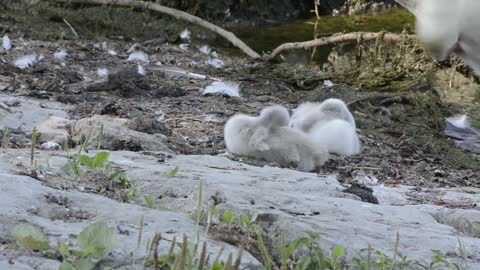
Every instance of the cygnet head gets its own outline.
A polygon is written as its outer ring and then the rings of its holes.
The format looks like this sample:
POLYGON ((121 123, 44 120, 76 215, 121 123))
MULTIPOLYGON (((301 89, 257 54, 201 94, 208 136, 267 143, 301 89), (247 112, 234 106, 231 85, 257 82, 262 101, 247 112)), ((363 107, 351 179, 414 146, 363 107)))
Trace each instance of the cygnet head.
POLYGON ((260 125, 261 124, 266 127, 281 126, 287 126, 289 121, 290 117, 288 110, 284 107, 280 105, 275 105, 264 108, 260 113, 259 118, 260 125))
POLYGON ((340 114, 343 113, 345 108, 347 108, 346 104, 342 100, 334 98, 331 98, 327 99, 320 104, 320 110, 325 111, 329 111, 331 112, 340 114))
POLYGON ((294 110, 291 118, 289 122, 289 127, 295 128, 297 129, 304 130, 304 123, 307 117, 313 113, 319 111, 319 103, 307 102, 305 102, 301 104, 294 110))

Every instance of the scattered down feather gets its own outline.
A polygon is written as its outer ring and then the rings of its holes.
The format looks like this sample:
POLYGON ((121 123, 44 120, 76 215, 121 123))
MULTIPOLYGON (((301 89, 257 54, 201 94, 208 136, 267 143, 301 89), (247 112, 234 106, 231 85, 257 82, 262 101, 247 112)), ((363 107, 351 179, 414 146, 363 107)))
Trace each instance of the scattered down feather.
POLYGON ((239 89, 240 84, 239 83, 226 81, 226 82, 215 81, 204 89, 203 94, 204 95, 211 94, 226 95, 234 97, 240 97, 240 87, 239 89))

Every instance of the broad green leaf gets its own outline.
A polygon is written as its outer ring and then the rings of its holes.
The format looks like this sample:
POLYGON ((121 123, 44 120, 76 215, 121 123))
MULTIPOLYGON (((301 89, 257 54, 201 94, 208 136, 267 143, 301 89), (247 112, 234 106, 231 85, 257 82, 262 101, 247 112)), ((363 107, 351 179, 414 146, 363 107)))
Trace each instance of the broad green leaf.
POLYGON ((78 265, 78 270, 91 270, 95 267, 96 263, 89 258, 83 258, 79 260, 78 265))
POLYGON ((336 246, 333 250, 333 255, 335 259, 336 259, 342 256, 345 249, 345 247, 340 245, 338 246, 336 246))
POLYGON ((233 211, 229 210, 227 212, 226 210, 224 214, 223 215, 223 219, 222 217, 223 222, 224 222, 228 223, 232 221, 234 217, 234 215, 233 211))
POLYGON ((17 224, 12 230, 12 234, 18 244, 24 248, 34 250, 44 250, 48 249, 49 245, 48 239, 46 235, 42 231, 37 228, 27 224, 17 224))
POLYGON ((65 261, 64 261, 60 264, 59 269, 60 270, 74 270, 72 265, 69 262, 65 261))
POLYGON ((71 256, 71 254, 68 246, 67 245, 64 241, 61 241, 59 249, 59 251, 63 258, 65 258, 71 256))
POLYGON ((98 168, 103 165, 107 160, 108 162, 109 156, 109 152, 101 151, 103 152, 98 152, 93 158, 92 163, 92 167, 94 168, 98 168))
POLYGON ((115 228, 109 227, 106 223, 102 222, 98 222, 91 225, 84 229, 79 235, 77 240, 78 248, 79 246, 85 255, 92 254, 95 258, 101 259, 106 256, 112 251, 115 241, 115 228))
POLYGON ((87 168, 93 169, 93 159, 91 158, 87 155, 75 155, 75 157, 78 161, 79 162, 83 165, 89 167, 87 168))

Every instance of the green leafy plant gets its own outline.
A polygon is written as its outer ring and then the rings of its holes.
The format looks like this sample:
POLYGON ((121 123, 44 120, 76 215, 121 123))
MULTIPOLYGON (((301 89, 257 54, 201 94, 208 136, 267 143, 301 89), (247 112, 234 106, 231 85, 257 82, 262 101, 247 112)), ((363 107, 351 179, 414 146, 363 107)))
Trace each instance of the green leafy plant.
POLYGON ((209 264, 209 257, 207 250, 207 245, 205 241, 201 243, 197 242, 193 245, 189 243, 185 234, 181 243, 177 242, 175 236, 170 244, 169 252, 161 255, 157 254, 158 246, 162 238, 160 234, 156 234, 151 242, 150 251, 152 255, 152 259, 147 260, 148 264, 153 265, 153 269, 172 270, 182 269, 187 270, 236 270, 240 269, 240 262, 243 252, 243 248, 241 245, 238 251, 237 258, 234 260, 231 252, 224 263, 219 259, 223 249, 219 251, 213 263, 209 264))
POLYGON ((234 212, 230 210, 226 210, 228 211, 225 211, 222 217, 222 221, 228 223, 232 222, 234 217, 234 212))
POLYGON ((68 140, 64 140, 64 148, 66 152, 67 160, 66 164, 62 167, 62 170, 68 175, 75 175, 77 176, 82 174, 82 171, 80 167, 80 162, 75 157, 71 157, 70 154, 70 150, 68 142, 68 140))
POLYGON ((46 250, 49 246, 49 242, 47 237, 42 231, 35 227, 27 224, 18 224, 14 226, 11 233, 15 240, 17 245, 23 248, 33 250, 46 250))
MULTIPOLYGON (((397 232, 393 258, 389 257, 379 250, 372 251, 370 244, 368 247, 368 252, 367 256, 354 257, 352 260, 352 265, 349 269, 370 270, 408 270, 413 269, 438 270, 442 269, 443 270, 449 269, 454 270, 469 269, 468 266, 464 268, 455 263, 451 263, 444 259, 443 254, 439 251, 434 251, 435 255, 431 261, 429 262, 414 260, 409 260, 406 256, 402 256, 400 260, 397 260, 400 237, 397 232)), ((460 253, 462 253, 462 247, 460 244, 460 253)), ((466 265, 466 257, 463 257, 466 265)))
POLYGON ((96 153, 93 157, 91 157, 87 155, 74 155, 74 158, 78 160, 80 164, 84 165, 90 169, 95 169, 99 168, 105 164, 108 161, 110 153, 103 151, 96 153))
POLYGON ((333 269, 331 270, 340 269, 344 269, 344 264, 340 260, 340 258, 343 254, 344 250, 344 246, 337 246, 333 248, 333 258, 330 258, 324 254, 324 253, 318 242, 320 234, 313 232, 307 231, 308 237, 301 239, 295 244, 295 248, 291 247, 290 246, 290 250, 297 249, 303 246, 308 249, 307 254, 300 257, 296 266, 295 269, 333 269))
POLYGON ((251 216, 249 216, 245 214, 235 215, 233 211, 229 210, 228 210, 224 212, 222 218, 221 216, 221 221, 227 223, 235 223, 243 226, 244 228, 251 229, 256 220, 257 220, 258 214, 254 212, 251 216))
POLYGON ((90 225, 81 232, 77 238, 77 246, 73 248, 69 248, 65 242, 61 242, 59 251, 63 259, 62 263, 59 268, 61 270, 92 270, 100 260, 108 255, 113 249, 115 242, 115 235, 116 229, 103 222, 99 222, 90 225))

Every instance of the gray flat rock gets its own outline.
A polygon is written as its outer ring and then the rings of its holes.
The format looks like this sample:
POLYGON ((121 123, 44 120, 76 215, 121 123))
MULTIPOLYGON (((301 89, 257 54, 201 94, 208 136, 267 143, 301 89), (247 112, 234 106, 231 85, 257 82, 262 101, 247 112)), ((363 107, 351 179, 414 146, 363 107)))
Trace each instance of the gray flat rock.
MULTIPOLYGON (((43 186, 39 181, 29 177, 1 173, 0 178, 0 231, 0 239, 12 239, 10 232, 13 226, 18 223, 27 223, 41 229, 49 238, 51 247, 57 245, 61 239, 75 242, 74 238, 78 235, 83 228, 96 221, 105 221, 129 233, 117 233, 115 249, 107 260, 107 265, 117 268, 126 265, 131 265, 132 261, 131 252, 135 254, 137 265, 142 262, 147 241, 152 238, 156 232, 161 233, 165 239, 172 239, 174 235, 180 240, 184 233, 194 240, 197 229, 194 220, 188 216, 172 212, 144 208, 136 205, 120 203, 98 195, 78 192, 66 192, 43 186), (83 220, 76 220, 62 219, 57 213, 79 211, 90 214, 91 218, 83 220), (139 223, 143 215, 144 219, 143 234, 141 248, 137 249, 137 242, 139 231, 139 223), (59 200, 69 202, 67 207, 54 202, 59 200), (55 200, 49 199, 56 196, 55 200)), ((16 264, 15 269, 22 269, 23 265, 27 265, 36 269, 54 269, 51 262, 47 263, 41 259, 26 259, 12 252, 10 260, 16 264), (39 261, 47 266, 38 268, 39 261)), ((231 252, 236 254, 236 247, 223 243, 207 240, 209 249, 214 257, 221 247, 225 246, 224 257, 231 252)), ((244 266, 249 265, 253 270, 260 266, 259 262, 247 253, 242 258, 244 266)), ((160 255, 166 253, 170 245, 168 241, 160 241, 159 250, 160 255)), ((5 261, 0 259, 0 266, 5 265, 5 261)), ((204 227, 199 229, 204 232, 204 227)))

